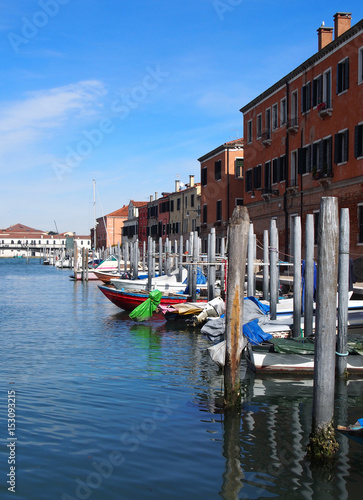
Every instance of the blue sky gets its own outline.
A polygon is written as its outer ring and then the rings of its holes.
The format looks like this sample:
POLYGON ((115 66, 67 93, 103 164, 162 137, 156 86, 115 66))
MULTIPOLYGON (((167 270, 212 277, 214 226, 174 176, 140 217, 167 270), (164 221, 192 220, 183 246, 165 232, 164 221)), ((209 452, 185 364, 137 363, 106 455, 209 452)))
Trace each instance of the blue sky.
POLYGON ((150 194, 173 191, 175 178, 187 183, 189 174, 194 174, 199 182, 199 157, 223 143, 243 135, 240 108, 317 51, 317 29, 323 20, 327 26, 332 26, 335 12, 352 12, 352 25, 363 19, 363 2, 359 1, 329 1, 311 2, 220 0, 137 0, 130 2, 119 0, 18 0, 14 2, 0 0, 0 167, 1 171, 0 228, 20 222, 41 230, 55 230, 54 220, 60 231, 72 230, 87 235, 93 224, 93 199, 92 180, 96 179, 96 217, 112 212, 133 199, 139 201, 148 200, 150 194))

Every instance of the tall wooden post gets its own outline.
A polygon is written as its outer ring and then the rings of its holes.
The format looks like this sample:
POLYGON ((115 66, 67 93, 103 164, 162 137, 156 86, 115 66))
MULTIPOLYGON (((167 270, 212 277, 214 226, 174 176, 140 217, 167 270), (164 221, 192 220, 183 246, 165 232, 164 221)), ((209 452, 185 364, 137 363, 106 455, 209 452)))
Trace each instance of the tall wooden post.
POLYGON ((208 249, 209 261, 208 272, 208 301, 215 299, 215 287, 216 273, 216 269, 215 265, 213 265, 216 261, 216 239, 215 228, 211 228, 210 233, 208 236, 209 245, 208 249))
POLYGON ((328 460, 334 457, 338 446, 335 437, 333 424, 334 406, 336 330, 336 302, 338 267, 338 199, 333 197, 322 197, 320 204, 318 243, 317 309, 316 314, 315 348, 314 359, 314 383, 313 406, 312 431, 308 448, 308 453, 311 459, 320 460, 328 460))
POLYGON ((147 258, 148 278, 148 286, 147 284, 148 291, 151 291, 152 287, 152 275, 153 277, 152 270, 153 265, 152 260, 152 249, 153 245, 152 244, 152 240, 151 236, 148 236, 147 254, 147 258))
POLYGON ((348 208, 341 209, 340 228, 339 251, 339 272, 338 281, 339 285, 338 320, 337 359, 336 357, 337 370, 337 374, 340 378, 346 375, 347 360, 346 356, 347 352, 347 335, 348 313, 349 276, 349 241, 350 233, 349 210, 348 208))
POLYGON ((314 285, 314 214, 307 214, 306 217, 305 242, 305 266, 304 277, 305 287, 303 301, 304 299, 304 336, 309 338, 313 333, 313 319, 314 285))
POLYGON ((253 284, 254 276, 254 238, 254 230, 253 225, 254 224, 250 223, 249 228, 248 240, 247 263, 247 296, 251 297, 254 296, 254 282, 253 284))
POLYGON ((120 266, 121 264, 121 257, 120 248, 120 244, 118 241, 117 248, 117 252, 118 268, 118 274, 120 274, 121 270, 120 266))
POLYGON ((293 252, 294 272, 293 299, 293 331, 292 333, 293 337, 299 337, 301 334, 301 306, 302 302, 301 299, 301 220, 299 216, 295 216, 294 219, 294 229, 293 234, 294 248, 293 252))
POLYGON ((146 270, 146 260, 145 256, 146 252, 146 242, 144 239, 143 243, 143 247, 142 260, 142 267, 144 273, 146 270))
POLYGON ((179 240, 179 275, 178 279, 181 283, 182 282, 183 260, 183 235, 180 235, 179 240))
POLYGON ((263 298, 264 300, 268 300, 269 296, 268 287, 269 289, 269 239, 268 230, 264 230, 263 237, 263 264, 264 262, 263 271, 263 298))
POLYGON ((278 252, 277 245, 278 247, 277 235, 276 220, 271 218, 270 227, 270 290, 270 316, 272 320, 276 320, 276 313, 278 297, 278 269, 277 264, 278 256, 278 252))
POLYGON ((227 294, 226 309, 226 353, 224 377, 224 393, 225 404, 227 408, 240 407, 241 400, 240 379, 240 365, 241 353, 247 342, 243 334, 243 312, 244 288, 246 268, 247 246, 249 227, 250 222, 247 207, 243 206, 235 206, 229 225, 228 250, 229 261, 228 266, 227 294))

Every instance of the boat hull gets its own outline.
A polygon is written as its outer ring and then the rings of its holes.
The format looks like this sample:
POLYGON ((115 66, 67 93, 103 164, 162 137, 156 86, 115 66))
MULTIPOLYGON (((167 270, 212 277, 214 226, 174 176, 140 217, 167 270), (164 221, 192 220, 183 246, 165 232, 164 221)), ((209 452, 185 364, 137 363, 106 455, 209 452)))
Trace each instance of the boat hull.
MULTIPOLYGON (((112 302, 117 306, 122 309, 127 311, 131 311, 145 301, 148 297, 148 292, 142 293, 135 291, 123 291, 114 289, 106 286, 98 285, 103 294, 112 302)), ((169 294, 171 295, 163 295, 161 299, 160 304, 165 305, 169 305, 178 304, 184 302, 190 301, 190 296, 184 295, 176 295, 169 294)), ((206 299, 197 299, 197 302, 205 302, 208 300, 206 299)))

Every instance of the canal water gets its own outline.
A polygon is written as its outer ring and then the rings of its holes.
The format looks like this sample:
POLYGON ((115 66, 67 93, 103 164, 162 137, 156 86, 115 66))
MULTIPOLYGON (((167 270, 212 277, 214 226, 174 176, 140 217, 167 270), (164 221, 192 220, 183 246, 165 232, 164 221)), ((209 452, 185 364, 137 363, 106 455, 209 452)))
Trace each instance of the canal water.
MULTIPOLYGON (((103 296, 95 282, 83 283, 69 280, 70 271, 41 265, 38 260, 0 259, 0 321, 1 337, 0 392, 0 499, 36 500, 203 499, 243 499, 247 498, 330 499, 360 498, 363 486, 363 447, 354 441, 338 434, 340 448, 335 469, 326 471, 312 467, 305 457, 311 422, 313 386, 310 378, 262 378, 242 369, 243 389, 241 415, 225 415, 221 408, 223 376, 207 354, 208 340, 196 331, 178 328, 158 317, 140 325, 136 323, 103 296), (15 406, 15 431, 12 424, 15 406), (13 480, 15 492, 9 491, 13 480)), ((362 381, 352 380, 337 387, 335 423, 348 424, 363 416, 363 398, 362 381)))

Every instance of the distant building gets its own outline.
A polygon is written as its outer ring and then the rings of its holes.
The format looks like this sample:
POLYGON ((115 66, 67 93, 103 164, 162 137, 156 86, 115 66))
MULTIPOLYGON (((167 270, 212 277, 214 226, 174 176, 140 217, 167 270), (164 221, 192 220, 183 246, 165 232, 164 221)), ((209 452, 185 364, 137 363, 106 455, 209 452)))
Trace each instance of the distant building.
POLYGON ((122 234, 122 243, 128 243, 136 241, 138 239, 139 231, 139 219, 138 221, 139 213, 139 208, 144 206, 148 203, 145 201, 138 201, 130 200, 128 207, 128 216, 123 225, 122 234))
POLYGON ((59 234, 52 232, 47 232, 28 227, 20 223, 0 230, 0 257, 37 257, 46 254, 52 254, 57 250, 66 250, 67 242, 67 238, 74 238, 78 245, 89 249, 91 243, 90 236, 78 236, 71 232, 67 232, 59 234))
POLYGON ((284 252, 287 260, 292 253, 292 230, 294 217, 300 216, 304 235, 306 214, 314 214, 316 235, 321 196, 338 197, 339 208, 349 208, 350 218, 350 253, 355 256, 363 256, 363 19, 351 28, 351 14, 338 12, 334 17, 334 27, 320 26, 318 30, 318 52, 305 61, 242 108, 244 123, 244 203, 248 205, 249 213, 258 239, 262 242, 263 230, 268 229, 270 219, 275 217, 279 233, 280 251, 284 252))
MULTIPOLYGON (((122 230, 124 223, 128 219, 129 206, 123 205, 123 207, 117 210, 97 219, 96 222, 96 248, 99 249, 117 245, 119 242, 121 245, 122 235, 122 230)), ((91 234, 92 246, 94 246, 94 228, 91 228, 91 234)))
POLYGON ((202 251, 207 252, 207 239, 212 227, 215 227, 216 239, 216 251, 220 252, 221 239, 227 237, 227 230, 228 222, 233 212, 235 206, 244 204, 243 194, 244 144, 243 139, 238 139, 225 143, 199 158, 201 166, 201 227, 200 234, 202 241, 202 251))

